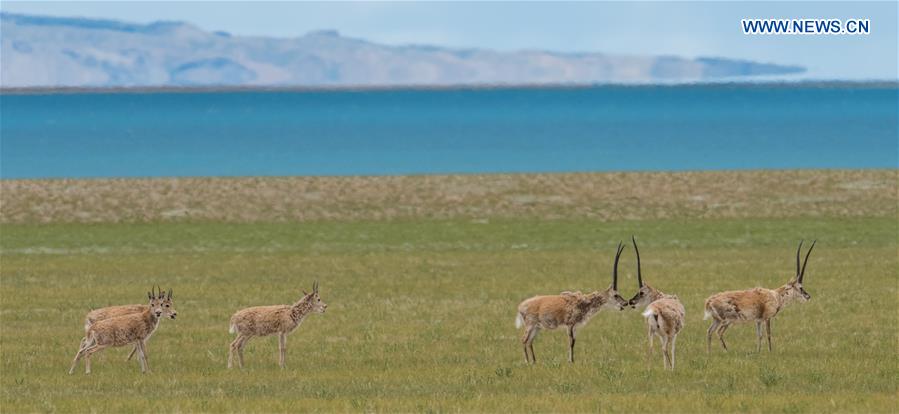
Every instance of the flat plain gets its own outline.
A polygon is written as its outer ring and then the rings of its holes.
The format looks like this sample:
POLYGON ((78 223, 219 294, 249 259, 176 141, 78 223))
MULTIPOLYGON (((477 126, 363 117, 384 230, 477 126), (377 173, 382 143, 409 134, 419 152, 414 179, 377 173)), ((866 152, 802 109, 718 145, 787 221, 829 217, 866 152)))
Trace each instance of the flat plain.
MULTIPOLYGON (((2 412, 372 412, 895 412, 897 405, 897 234, 897 171, 801 171, 392 177, 97 180, 0 180, 0 376, 2 412), (677 343, 677 370, 664 372, 659 352, 648 358, 643 320, 638 311, 602 311, 579 333, 576 363, 567 363, 567 338, 563 331, 542 332, 535 343, 538 364, 527 367, 514 324, 516 304, 531 295, 607 288, 615 245, 633 234, 639 238, 646 282, 680 297, 687 308, 687 324, 677 343), (141 375, 136 361, 125 363, 126 348, 106 350, 95 361, 92 375, 65 374, 81 338, 83 315, 91 308, 142 301, 151 286, 173 287, 179 320, 164 320, 148 346, 152 374, 141 375), (728 330, 729 353, 714 342, 711 355, 706 353, 702 302, 712 292, 761 286, 775 288, 793 276, 796 244, 801 239, 819 239, 808 265, 806 287, 813 299, 787 308, 773 321, 774 352, 755 352, 755 332, 751 323, 728 330), (254 305, 292 303, 318 279, 328 313, 310 316, 288 339, 287 369, 278 369, 276 338, 256 339, 248 345, 245 370, 227 370, 228 318, 236 309, 254 305)), ((622 255, 620 290, 626 298, 636 291, 634 254, 629 248, 622 255)))

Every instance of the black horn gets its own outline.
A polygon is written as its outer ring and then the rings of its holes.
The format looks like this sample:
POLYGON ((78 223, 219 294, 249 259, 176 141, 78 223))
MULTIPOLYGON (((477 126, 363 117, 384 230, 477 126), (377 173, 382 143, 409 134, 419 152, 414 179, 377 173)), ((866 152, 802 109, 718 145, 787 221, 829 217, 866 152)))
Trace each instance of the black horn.
POLYGON ((167 293, 167 298, 170 299, 172 298, 173 289, 171 288, 170 288, 167 293))
POLYGON ((157 298, 164 298, 164 294, 160 287, 158 285, 156 286, 157 298))
POLYGON ((618 284, 617 286, 618 278, 618 265, 620 256, 624 249, 623 243, 619 242, 614 263, 613 272, 613 285, 612 283, 613 290, 617 290, 618 284))
POLYGON ((796 255, 796 276, 797 280, 799 279, 801 272, 800 263, 801 251, 804 240, 801 240, 798 247, 796 255))
MULTIPOLYGON (((805 271, 809 256, 816 243, 816 240, 814 240, 808 251, 806 255, 800 272, 798 276, 798 280, 801 284, 803 281, 805 271)), ((798 256, 797 255, 797 260, 798 260, 798 256)))
POLYGON ((640 288, 644 287, 643 286, 641 270, 641 265, 639 252, 636 241, 634 236, 632 236, 632 240, 635 251, 637 263, 637 269, 638 283, 640 288))

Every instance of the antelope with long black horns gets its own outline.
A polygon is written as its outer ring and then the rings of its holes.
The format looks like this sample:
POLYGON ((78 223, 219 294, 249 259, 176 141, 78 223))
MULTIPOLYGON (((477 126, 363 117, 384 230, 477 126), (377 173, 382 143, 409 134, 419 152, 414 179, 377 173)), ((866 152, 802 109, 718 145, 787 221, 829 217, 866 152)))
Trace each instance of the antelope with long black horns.
POLYGON ((539 330, 544 329, 551 330, 561 327, 567 328, 569 339, 569 362, 574 362, 574 349, 577 329, 585 324, 599 311, 605 307, 619 310, 623 310, 627 303, 617 292, 618 264, 624 246, 619 242, 616 253, 612 276, 612 284, 605 290, 585 294, 579 291, 575 292, 565 291, 557 295, 535 296, 525 300, 517 306, 516 328, 524 326, 525 330, 521 339, 524 349, 526 363, 537 363, 532 344, 539 330))
POLYGON ((769 351, 773 350, 771 334, 771 319, 775 316, 786 306, 796 301, 803 302, 808 301, 811 297, 803 287, 805 270, 809 256, 817 241, 810 246, 800 268, 800 260, 803 242, 801 240, 796 255, 796 275, 784 285, 775 289, 756 288, 747 290, 722 292, 709 297, 705 302, 705 314, 704 319, 713 319, 712 323, 707 332, 707 352, 711 351, 712 334, 716 333, 725 351, 727 351, 727 346, 724 339, 724 334, 730 325, 735 323, 755 321, 756 325, 757 341, 757 352, 761 352, 762 340, 762 326, 764 322, 769 351))
POLYGON ((639 290, 634 297, 629 300, 628 304, 633 308, 646 306, 646 310, 642 314, 646 321, 648 328, 649 355, 651 356, 653 351, 653 336, 659 336, 661 349, 663 354, 663 363, 665 368, 674 369, 675 361, 675 344, 677 336, 685 324, 685 308, 676 295, 667 294, 644 283, 642 279, 640 256, 635 238, 631 236, 637 260, 637 274, 639 290))

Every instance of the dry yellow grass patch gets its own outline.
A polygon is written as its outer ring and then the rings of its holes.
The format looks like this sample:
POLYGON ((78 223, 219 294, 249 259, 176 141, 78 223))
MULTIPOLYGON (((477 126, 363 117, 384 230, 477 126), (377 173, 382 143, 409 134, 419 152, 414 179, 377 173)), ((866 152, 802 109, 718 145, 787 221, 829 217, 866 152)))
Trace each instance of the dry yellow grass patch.
POLYGON ((222 222, 281 222, 285 221, 489 218, 577 218, 606 220, 702 218, 875 217, 897 215, 897 170, 808 170, 800 171, 769 171, 638 173, 517 174, 431 176, 211 178, 48 180, 0 180, 0 223, 217 221, 222 222))

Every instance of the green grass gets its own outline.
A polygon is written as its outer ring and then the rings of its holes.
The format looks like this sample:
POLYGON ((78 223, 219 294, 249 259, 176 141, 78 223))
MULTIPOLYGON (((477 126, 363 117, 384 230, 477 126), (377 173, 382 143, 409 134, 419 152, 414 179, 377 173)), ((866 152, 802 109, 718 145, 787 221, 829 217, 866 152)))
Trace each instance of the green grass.
MULTIPOLYGON (((317 222, 273 224, 94 224, 4 225, 0 234, 0 299, 2 412, 388 411, 765 412, 891 412, 897 408, 897 224, 894 217, 859 219, 737 219, 599 222, 527 220, 479 221, 317 222), (602 312, 580 331, 575 364, 567 364, 567 340, 563 331, 543 332, 535 343, 538 365, 526 367, 514 323, 516 304, 531 295, 604 288, 609 284, 614 245, 634 233, 640 240, 646 281, 681 297, 687 309, 687 324, 677 343, 678 370, 663 372, 660 354, 646 361, 645 328, 638 311, 602 312), (797 239, 819 239, 808 266, 806 286, 813 300, 786 309, 773 322, 775 352, 755 353, 754 325, 739 326, 727 332, 731 351, 706 354, 702 301, 716 291, 761 286, 776 288, 791 276, 797 239), (139 302, 153 284, 174 288, 179 320, 165 320, 149 345, 152 374, 141 375, 136 361, 125 363, 126 348, 106 350, 95 361, 92 375, 66 375, 80 338, 83 316, 90 307, 139 302), (276 338, 255 339, 247 348, 247 369, 227 371, 228 319, 235 310, 246 306, 292 302, 318 278, 329 312, 312 316, 288 338, 288 369, 278 369, 276 338)), ((629 248, 622 257, 622 295, 634 293, 634 256, 629 248)))

